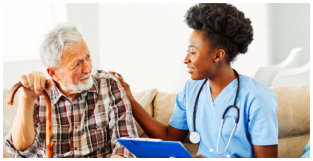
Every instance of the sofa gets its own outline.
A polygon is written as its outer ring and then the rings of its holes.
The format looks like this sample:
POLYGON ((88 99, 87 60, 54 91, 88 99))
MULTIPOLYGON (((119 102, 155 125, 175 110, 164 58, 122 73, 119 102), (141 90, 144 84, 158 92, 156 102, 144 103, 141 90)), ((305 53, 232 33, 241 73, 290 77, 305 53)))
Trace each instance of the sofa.
MULTIPOLYGON (((310 85, 298 85, 296 86, 291 86, 270 88, 277 94, 278 108, 278 114, 277 114, 279 129, 279 134, 278 157, 283 158, 299 158, 303 153, 303 149, 308 142, 310 135, 310 85)), ((144 107, 147 113, 163 124, 167 125, 172 113, 175 103, 176 93, 170 93, 162 92, 155 89, 134 93, 134 96, 139 103, 144 107)), ((4 90, 3 93, 3 142, 12 125, 16 113, 17 97, 15 99, 15 105, 12 107, 7 105, 6 101, 8 94, 8 90, 4 90)), ((198 148, 198 144, 191 144, 186 138, 183 143, 186 148, 192 155, 196 154, 198 148)), ((148 137, 141 128, 136 121, 137 128, 140 137, 148 137)), ((4 150, 3 157, 9 157, 4 150)))

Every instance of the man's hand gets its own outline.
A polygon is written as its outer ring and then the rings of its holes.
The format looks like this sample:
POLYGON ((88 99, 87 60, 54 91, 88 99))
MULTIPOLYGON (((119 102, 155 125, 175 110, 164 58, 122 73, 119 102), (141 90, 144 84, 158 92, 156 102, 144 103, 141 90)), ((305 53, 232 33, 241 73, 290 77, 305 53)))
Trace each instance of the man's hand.
POLYGON ((23 91, 20 97, 21 98, 22 96, 23 101, 26 102, 34 102, 39 95, 41 95, 44 90, 48 90, 52 83, 51 80, 47 80, 43 73, 41 72, 30 72, 32 73, 25 74, 21 76, 20 77, 20 82, 22 83, 23 87, 23 91), (47 81, 48 89, 46 89, 46 88, 46 83, 47 81))
POLYGON ((113 155, 109 158, 126 158, 124 156, 118 155, 113 155))
MULTIPOLYGON (((20 94, 18 108, 16 118, 12 128, 12 139, 13 145, 16 150, 24 150, 28 148, 28 147, 32 145, 35 139, 35 134, 33 118, 34 104, 37 97, 42 94, 43 91, 46 90, 46 83, 47 79, 46 78, 42 72, 34 72, 27 74, 23 75, 20 77, 20 81, 23 85, 22 89, 23 89, 22 93, 20 94)), ((48 81, 47 84, 50 87, 52 83, 51 81, 48 81)))

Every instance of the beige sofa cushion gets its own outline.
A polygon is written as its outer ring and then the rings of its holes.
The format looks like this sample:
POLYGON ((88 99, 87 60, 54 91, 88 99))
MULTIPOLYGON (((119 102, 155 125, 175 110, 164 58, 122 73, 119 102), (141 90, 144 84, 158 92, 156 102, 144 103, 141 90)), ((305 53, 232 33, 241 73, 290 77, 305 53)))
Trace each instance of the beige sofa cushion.
POLYGON ((277 97, 278 107, 278 116, 277 114, 279 129, 279 138, 288 137, 298 135, 309 134, 310 130, 310 85, 303 85, 299 86, 295 86, 281 87, 271 88, 276 93, 277 97))
POLYGON ((153 102, 154 110, 154 118, 158 121, 166 125, 168 125, 169 120, 173 112, 174 106, 175 106, 176 94, 172 93, 158 92, 153 102))
POLYGON ((287 137, 281 138, 279 139, 278 150, 278 157, 281 158, 298 158, 304 154, 304 148, 306 144, 307 144, 310 137, 309 133, 305 135, 298 135, 294 137, 287 137))
MULTIPOLYGON (((136 93, 133 94, 133 95, 136 100, 145 110, 149 115, 153 117, 154 113, 153 114, 153 109, 152 102, 156 95, 158 91, 156 90, 158 89, 152 89, 150 90, 144 91, 136 93)), ((140 126, 137 121, 135 121, 138 132, 139 137, 147 137, 144 132, 140 126)))

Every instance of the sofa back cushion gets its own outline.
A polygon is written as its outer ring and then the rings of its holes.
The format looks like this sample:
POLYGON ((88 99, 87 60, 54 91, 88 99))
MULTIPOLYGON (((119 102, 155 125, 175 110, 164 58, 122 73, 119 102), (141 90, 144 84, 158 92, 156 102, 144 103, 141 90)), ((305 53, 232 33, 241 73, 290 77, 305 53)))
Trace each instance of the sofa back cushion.
POLYGON ((310 135, 310 85, 299 85, 297 86, 291 86, 270 88, 275 92, 277 96, 278 108, 278 115, 277 113, 279 132, 278 157, 283 158, 295 158, 300 157, 303 153, 303 148, 307 143, 309 139, 310 135))
MULTIPOLYGON (((154 113, 153 109, 152 102, 156 95, 158 91, 156 90, 158 89, 150 89, 152 90, 148 90, 140 92, 134 93, 133 95, 136 100, 145 110, 149 115, 153 117, 154 113)), ((137 121, 135 121, 138 132, 139 137, 147 137, 143 130, 140 126, 137 121)))
POLYGON ((154 117, 155 119, 163 124, 168 125, 169 120, 173 112, 175 104, 176 97, 176 93, 172 93, 158 92, 153 102, 154 112, 154 117))
POLYGON ((277 114, 279 129, 279 138, 288 137, 298 135, 309 134, 310 130, 310 85, 302 85, 298 86, 291 86, 281 87, 271 88, 276 93, 277 97, 278 109, 278 114, 277 114))

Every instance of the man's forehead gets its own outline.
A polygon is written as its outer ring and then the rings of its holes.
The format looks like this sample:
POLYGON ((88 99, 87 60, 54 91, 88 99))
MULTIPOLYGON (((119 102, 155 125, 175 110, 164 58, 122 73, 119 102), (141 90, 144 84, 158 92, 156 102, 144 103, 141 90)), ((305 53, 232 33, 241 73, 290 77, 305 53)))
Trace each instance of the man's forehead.
POLYGON ((82 39, 74 43, 73 44, 73 45, 64 50, 62 55, 61 58, 62 63, 65 63, 74 61, 78 59, 80 59, 80 57, 85 55, 85 54, 89 53, 88 47, 83 39, 82 39))
POLYGON ((72 52, 77 50, 81 50, 82 49, 87 48, 87 46, 84 40, 83 39, 79 39, 81 40, 71 43, 69 47, 68 47, 62 52, 66 52, 68 51, 72 52))

